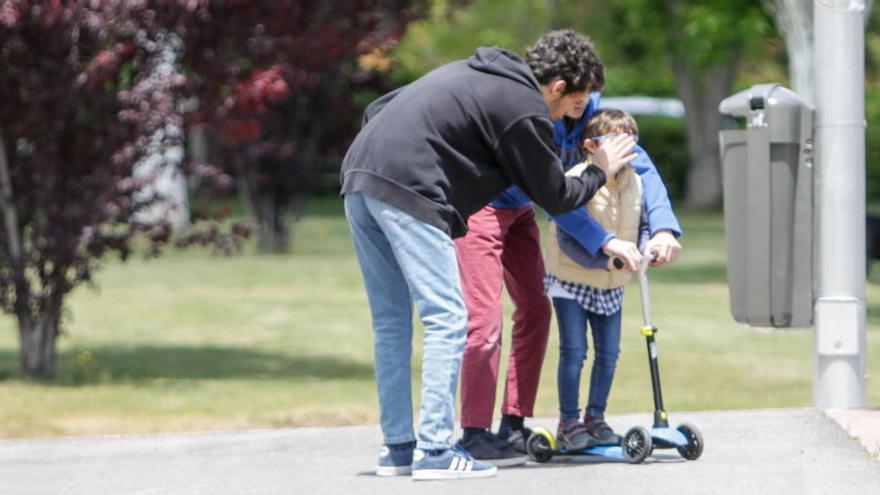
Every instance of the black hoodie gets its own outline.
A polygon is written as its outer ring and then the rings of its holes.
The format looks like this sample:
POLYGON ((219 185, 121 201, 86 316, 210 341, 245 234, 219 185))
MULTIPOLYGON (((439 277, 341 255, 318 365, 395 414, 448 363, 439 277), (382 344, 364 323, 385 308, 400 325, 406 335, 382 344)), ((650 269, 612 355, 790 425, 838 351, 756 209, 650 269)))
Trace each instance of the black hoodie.
POLYGON ((414 82, 381 97, 369 105, 364 115, 364 125, 345 156, 341 170, 342 194, 360 192, 385 202, 441 229, 452 237, 463 236, 467 230, 467 218, 513 184, 518 186, 539 205, 554 216, 584 205, 605 182, 605 173, 593 165, 579 177, 566 177, 553 145, 553 127, 538 83, 527 64, 512 52, 497 48, 479 48, 473 57, 437 68, 414 82))

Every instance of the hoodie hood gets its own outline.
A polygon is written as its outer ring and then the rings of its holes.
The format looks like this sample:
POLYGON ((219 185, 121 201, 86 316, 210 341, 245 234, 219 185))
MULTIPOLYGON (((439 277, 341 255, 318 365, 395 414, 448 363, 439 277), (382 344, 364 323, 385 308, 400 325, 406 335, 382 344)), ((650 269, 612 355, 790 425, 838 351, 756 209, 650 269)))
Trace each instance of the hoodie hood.
POLYGON ((514 52, 504 49, 496 47, 481 47, 476 50, 474 55, 467 60, 468 66, 479 71, 503 77, 513 80, 530 88, 540 91, 540 86, 528 65, 514 52))

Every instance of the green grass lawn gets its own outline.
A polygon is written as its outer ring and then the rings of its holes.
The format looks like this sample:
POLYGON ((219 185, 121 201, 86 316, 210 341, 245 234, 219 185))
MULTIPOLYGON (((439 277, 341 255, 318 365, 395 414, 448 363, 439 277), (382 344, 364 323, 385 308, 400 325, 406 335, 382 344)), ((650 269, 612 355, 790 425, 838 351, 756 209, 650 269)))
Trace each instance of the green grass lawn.
MULTIPOLYGON (((366 298, 338 199, 316 201, 295 230, 294 253, 283 256, 258 255, 251 250, 229 258, 202 250, 170 251, 156 260, 135 258, 124 264, 109 260, 98 275, 98 289, 79 288, 68 298, 65 333, 59 340, 58 378, 51 382, 27 382, 19 378, 16 322, 7 315, 0 317, 0 437, 7 438, 376 423, 379 416, 372 371, 372 342, 366 298)), ((670 411, 811 406, 813 335, 808 331, 755 331, 734 322, 729 314, 721 214, 682 214, 684 250, 678 264, 651 272, 654 319, 657 326, 666 406, 670 411)), ((630 286, 625 304, 623 349, 608 414, 653 410, 636 284, 630 286)), ((873 406, 880 402, 880 285, 868 285, 868 397, 873 406)), ((555 370, 558 360, 556 329, 554 322, 538 400, 538 415, 556 414, 555 370)))

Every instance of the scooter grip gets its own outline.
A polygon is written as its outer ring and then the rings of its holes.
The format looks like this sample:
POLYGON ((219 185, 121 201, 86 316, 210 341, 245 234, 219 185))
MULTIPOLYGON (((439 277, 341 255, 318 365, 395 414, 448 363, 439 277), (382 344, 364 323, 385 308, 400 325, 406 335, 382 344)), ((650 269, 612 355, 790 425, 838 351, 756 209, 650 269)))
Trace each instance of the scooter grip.
MULTIPOLYGON (((624 261, 618 257, 614 257, 612 260, 612 264, 615 269, 623 269, 625 265, 624 261)), ((649 255, 651 262, 655 261, 658 257, 658 253, 652 251, 649 255)))

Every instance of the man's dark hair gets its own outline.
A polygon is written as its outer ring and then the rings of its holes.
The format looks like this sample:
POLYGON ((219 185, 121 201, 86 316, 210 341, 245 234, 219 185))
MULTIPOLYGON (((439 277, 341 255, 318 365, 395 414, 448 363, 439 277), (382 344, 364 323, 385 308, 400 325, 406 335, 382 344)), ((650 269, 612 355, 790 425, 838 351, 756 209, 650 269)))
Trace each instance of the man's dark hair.
POLYGON ((599 91, 604 87, 604 65, 598 56, 590 39, 579 34, 570 29, 564 29, 550 32, 544 35, 531 47, 526 50, 526 61, 540 84, 547 84, 558 78, 566 82, 566 93, 588 90, 599 91))

